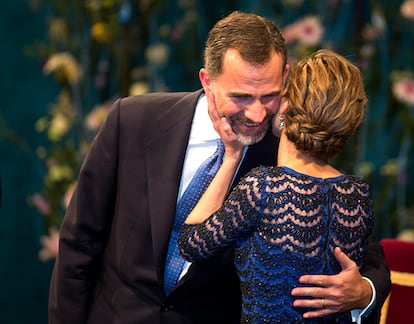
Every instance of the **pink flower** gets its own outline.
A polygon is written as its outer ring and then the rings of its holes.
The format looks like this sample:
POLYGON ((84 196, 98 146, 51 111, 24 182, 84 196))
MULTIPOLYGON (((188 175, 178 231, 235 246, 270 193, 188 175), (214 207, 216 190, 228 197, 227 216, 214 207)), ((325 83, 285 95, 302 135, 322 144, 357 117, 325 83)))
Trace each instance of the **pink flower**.
POLYGON ((414 20, 414 0, 407 0, 403 2, 400 8, 400 12, 402 16, 408 19, 414 20))
POLYGON ((283 28, 282 33, 284 38, 287 43, 291 43, 297 40, 298 36, 298 31, 297 24, 290 24, 292 25, 288 25, 283 28))
POLYGON ((74 192, 76 186, 76 182, 70 185, 66 191, 65 195, 64 196, 63 203, 65 208, 68 208, 70 202, 74 192))
POLYGON ((402 78, 402 79, 395 81, 392 88, 393 93, 396 98, 401 102, 407 104, 411 106, 414 106, 414 80, 412 79, 406 78, 402 78))
POLYGON ((38 254, 38 256, 40 260, 45 262, 49 260, 50 259, 54 259, 58 255, 59 245, 59 232, 58 230, 54 228, 50 228, 49 231, 49 236, 44 235, 40 237, 40 242, 42 247, 38 254))
POLYGON ((360 52, 359 50, 361 56, 365 58, 369 58, 373 56, 375 54, 376 50, 374 46, 370 44, 366 44, 362 46, 361 45, 360 52))
POLYGON ((97 89, 103 89, 107 84, 107 79, 105 75, 103 74, 98 74, 95 79, 95 85, 97 89))
POLYGON ((85 120, 86 125, 90 130, 97 131, 101 126, 105 120, 109 112, 110 108, 110 103, 105 103, 104 105, 96 106, 86 117, 86 122, 85 120))
POLYGON ((369 41, 373 41, 377 40, 380 36, 380 30, 372 25, 366 25, 362 31, 362 36, 365 40, 369 41))
POLYGON ((320 43, 323 35, 324 31, 319 18, 315 16, 311 16, 305 18, 298 22, 298 40, 304 44, 312 46, 320 43))
POLYGON ((30 197, 30 199, 31 203, 36 207, 40 214, 44 215, 48 215, 50 212, 50 206, 49 204, 41 194, 37 193, 30 197))
POLYGON ((175 26, 171 33, 171 39, 174 41, 180 41, 183 37, 184 32, 182 26, 178 25, 176 26, 175 26))
POLYGON ((281 31, 287 43, 298 41, 305 45, 312 46, 319 44, 321 42, 324 31, 323 27, 319 18, 315 16, 310 16, 302 19, 298 21, 293 24, 287 26, 281 31))

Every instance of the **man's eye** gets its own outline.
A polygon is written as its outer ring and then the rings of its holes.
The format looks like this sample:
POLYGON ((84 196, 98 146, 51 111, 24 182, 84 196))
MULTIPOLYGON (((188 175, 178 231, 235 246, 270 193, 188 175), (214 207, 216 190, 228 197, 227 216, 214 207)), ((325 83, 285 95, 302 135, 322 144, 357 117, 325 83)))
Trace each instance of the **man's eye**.
POLYGON ((251 99, 251 97, 245 96, 233 96, 232 99, 238 103, 248 103, 251 99))
POLYGON ((265 96, 261 98, 261 103, 265 105, 273 102, 280 99, 280 95, 268 95, 270 96, 265 96))

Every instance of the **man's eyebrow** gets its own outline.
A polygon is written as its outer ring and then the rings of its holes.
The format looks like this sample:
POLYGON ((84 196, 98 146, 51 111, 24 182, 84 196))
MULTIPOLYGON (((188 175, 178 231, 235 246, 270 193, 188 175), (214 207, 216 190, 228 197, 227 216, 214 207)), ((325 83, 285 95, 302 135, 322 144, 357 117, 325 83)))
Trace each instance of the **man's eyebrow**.
POLYGON ((230 97, 254 97, 251 95, 246 93, 238 92, 228 92, 227 96, 228 95, 230 97))
POLYGON ((277 90, 279 91, 273 91, 269 93, 262 96, 262 97, 271 96, 279 96, 281 93, 281 91, 277 90))
MULTIPOLYGON (((230 97, 254 97, 253 95, 245 93, 239 92, 229 92, 226 94, 230 97)), ((281 92, 282 91, 272 91, 272 92, 262 95, 261 97, 275 96, 279 96, 281 92)))

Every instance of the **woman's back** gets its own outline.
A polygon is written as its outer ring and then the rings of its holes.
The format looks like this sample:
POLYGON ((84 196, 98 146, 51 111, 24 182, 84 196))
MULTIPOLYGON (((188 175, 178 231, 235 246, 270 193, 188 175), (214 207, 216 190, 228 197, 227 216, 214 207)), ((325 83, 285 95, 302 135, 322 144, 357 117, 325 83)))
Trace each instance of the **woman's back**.
MULTIPOLYGON (((286 323, 303 322, 302 315, 306 310, 300 310, 293 307, 293 299, 289 292, 299 284, 298 279, 302 274, 332 274, 340 272, 340 267, 333 255, 333 250, 337 245, 360 266, 366 242, 372 227, 372 205, 367 185, 355 177, 343 175, 333 178, 323 179, 304 175, 286 167, 259 167, 249 172, 232 193, 222 208, 204 223, 199 225, 185 225, 184 232, 193 232, 182 236, 181 242, 185 256, 193 261, 204 259, 225 247, 235 244, 235 262, 240 279, 243 302, 243 322, 256 323, 276 322, 286 323)), ((349 321, 349 314, 341 316, 345 322, 349 321)))

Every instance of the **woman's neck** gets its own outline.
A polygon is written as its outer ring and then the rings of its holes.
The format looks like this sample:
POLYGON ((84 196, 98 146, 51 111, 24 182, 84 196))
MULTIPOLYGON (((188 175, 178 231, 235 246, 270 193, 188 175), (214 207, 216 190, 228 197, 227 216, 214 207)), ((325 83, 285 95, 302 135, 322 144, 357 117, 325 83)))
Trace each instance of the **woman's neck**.
POLYGON ((311 176, 323 178, 335 177, 341 175, 341 173, 325 161, 320 160, 305 152, 298 150, 292 142, 288 140, 285 134, 285 131, 282 131, 279 144, 277 160, 277 166, 285 166, 290 168, 298 172, 306 174, 311 176))

